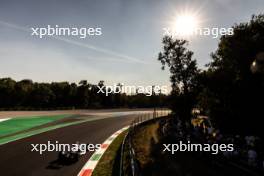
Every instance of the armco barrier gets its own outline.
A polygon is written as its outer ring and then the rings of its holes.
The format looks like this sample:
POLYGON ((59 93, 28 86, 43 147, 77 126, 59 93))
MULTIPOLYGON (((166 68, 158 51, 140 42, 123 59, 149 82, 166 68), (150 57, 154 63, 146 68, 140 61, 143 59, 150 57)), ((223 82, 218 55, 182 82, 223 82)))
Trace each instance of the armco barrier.
POLYGON ((170 113, 170 110, 166 109, 154 109, 153 113, 142 113, 137 116, 132 122, 128 130, 128 132, 124 139, 122 143, 121 149, 120 166, 119 176, 131 175, 134 176, 140 176, 140 168, 136 158, 132 141, 132 139, 134 135, 137 131, 137 127, 144 124, 145 123, 158 118, 166 116, 170 113), (125 147, 128 147, 128 151, 130 160, 130 166, 129 171, 126 171, 124 167, 124 157, 125 147), (130 173, 131 174, 126 174, 126 173, 130 173))

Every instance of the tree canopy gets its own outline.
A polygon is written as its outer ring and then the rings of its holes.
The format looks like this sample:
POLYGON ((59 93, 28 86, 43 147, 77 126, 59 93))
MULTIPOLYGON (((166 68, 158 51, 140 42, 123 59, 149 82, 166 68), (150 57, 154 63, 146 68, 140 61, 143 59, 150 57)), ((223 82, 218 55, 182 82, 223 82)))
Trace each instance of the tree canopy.
POLYGON ((103 93, 99 92, 99 87, 105 89, 105 85, 104 81, 100 81, 97 85, 88 83, 88 80, 81 80, 79 84, 66 82, 39 83, 27 79, 19 81, 18 82, 10 78, 2 78, 0 81, 0 110, 31 110, 54 109, 67 109, 80 108, 84 109, 89 108, 115 108, 126 107, 135 108, 139 107, 143 108, 152 107, 161 107, 165 105, 161 102, 166 102, 165 100, 167 96, 163 94, 160 94, 149 96, 145 94, 141 93, 130 95, 125 94, 127 93, 111 93, 107 96, 103 93))
POLYGON ((187 49, 186 47, 188 43, 186 40, 182 40, 176 39, 170 36, 165 36, 162 41, 163 45, 163 51, 159 53, 158 58, 162 65, 163 71, 167 65, 170 72, 170 80, 172 84, 172 89, 170 101, 171 103, 171 107, 174 111, 174 112, 178 114, 180 118, 184 119, 188 119, 190 115, 190 112, 193 106, 194 100, 193 94, 194 92, 195 79, 198 72, 196 60, 192 58, 193 52, 187 49))
POLYGON ((218 48, 212 55, 212 60, 208 65, 208 69, 204 74, 204 78, 203 83, 204 87, 201 93, 200 100, 200 104, 203 109, 207 110, 208 114, 213 118, 218 125, 227 130, 230 129, 235 129, 252 133, 261 133, 261 128, 259 124, 263 114, 262 109, 263 103, 261 103, 264 99, 264 81, 263 72, 259 68, 258 71, 252 69, 252 63, 254 65, 258 64, 260 68, 264 59, 263 55, 264 49, 264 15, 253 15, 251 20, 246 23, 241 23, 234 26, 234 35, 230 36, 222 36, 219 43, 218 48), (246 130, 240 130, 242 129, 248 129, 246 130))

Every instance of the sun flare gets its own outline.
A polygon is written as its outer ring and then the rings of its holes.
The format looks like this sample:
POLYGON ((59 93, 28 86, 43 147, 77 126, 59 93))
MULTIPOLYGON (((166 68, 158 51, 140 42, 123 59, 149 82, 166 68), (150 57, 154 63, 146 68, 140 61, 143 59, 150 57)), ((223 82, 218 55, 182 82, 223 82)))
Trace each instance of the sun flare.
POLYGON ((188 36, 192 35, 195 30, 198 26, 198 20, 194 15, 188 14, 183 14, 179 15, 175 18, 174 25, 173 27, 175 32, 180 36, 188 36))

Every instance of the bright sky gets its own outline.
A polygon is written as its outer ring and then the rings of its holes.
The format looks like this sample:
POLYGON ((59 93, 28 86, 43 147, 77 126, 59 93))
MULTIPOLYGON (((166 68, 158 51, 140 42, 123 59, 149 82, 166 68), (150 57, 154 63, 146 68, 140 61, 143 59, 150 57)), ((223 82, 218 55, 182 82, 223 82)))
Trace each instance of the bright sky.
MULTIPOLYGON (((161 51, 161 41, 163 34, 163 28, 175 23, 175 17, 182 13, 189 14, 196 14, 194 21, 199 21, 199 27, 230 27, 236 23, 248 21, 253 13, 258 14, 263 13, 264 5, 263 0, 179 0, 95 0, 18 0, 0 0, 0 77, 11 77, 17 80, 28 78, 37 81, 64 81, 77 82, 80 80, 85 79, 92 83, 96 83, 100 80, 105 80, 107 84, 111 84, 121 82, 127 85, 169 85, 169 75, 167 71, 161 71, 161 66, 157 59, 158 52, 161 51), (102 35, 89 37, 85 39, 80 39, 76 37, 69 37, 57 38, 51 37, 40 39, 31 35, 30 27, 45 27, 48 25, 58 25, 64 27, 102 27, 102 35)), ((219 38, 214 39, 210 36, 195 36, 188 38, 190 42, 189 48, 195 52, 194 56, 198 61, 199 67, 202 67, 210 61, 210 53, 216 50, 219 38)))

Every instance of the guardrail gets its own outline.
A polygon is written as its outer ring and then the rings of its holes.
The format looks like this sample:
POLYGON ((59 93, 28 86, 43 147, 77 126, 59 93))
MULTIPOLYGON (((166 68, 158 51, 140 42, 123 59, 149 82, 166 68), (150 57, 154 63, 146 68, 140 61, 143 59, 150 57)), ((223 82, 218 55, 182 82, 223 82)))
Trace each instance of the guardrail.
POLYGON ((120 162, 120 167, 119 176, 131 175, 132 176, 140 176, 140 168, 138 163, 136 159, 134 148, 133 144, 132 139, 134 135, 137 131, 137 127, 138 127, 144 123, 157 118, 167 116, 170 112, 170 110, 166 109, 156 109, 156 107, 153 111, 153 113, 142 113, 137 116, 132 122, 129 127, 128 132, 124 139, 122 143, 121 149, 120 162), (130 161, 130 166, 129 171, 125 171, 124 164, 124 154, 126 145, 128 148, 129 157, 130 161))

